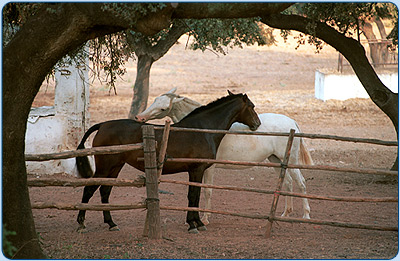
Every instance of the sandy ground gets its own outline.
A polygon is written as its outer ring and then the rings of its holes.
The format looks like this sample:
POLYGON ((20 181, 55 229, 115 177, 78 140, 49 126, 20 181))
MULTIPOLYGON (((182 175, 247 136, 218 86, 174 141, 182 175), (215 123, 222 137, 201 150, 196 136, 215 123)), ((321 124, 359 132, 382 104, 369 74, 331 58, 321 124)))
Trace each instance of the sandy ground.
MULTIPOLYGON (((386 259, 396 257, 398 250, 398 233, 279 222, 274 225, 271 238, 265 238, 266 221, 219 215, 213 215, 208 230, 197 235, 188 235, 185 223, 186 212, 162 211, 161 215, 164 239, 159 242, 152 242, 142 236, 145 212, 140 210, 114 212, 113 216, 121 231, 109 232, 100 212, 87 212, 88 233, 77 234, 76 211, 33 210, 37 230, 41 237, 42 248, 50 258, 59 259, 109 258, 124 259, 216 259, 386 259)), ((271 112, 284 114, 296 120, 303 132, 391 140, 396 140, 395 131, 389 119, 368 99, 333 100, 324 102, 314 98, 314 73, 317 68, 337 68, 338 53, 327 45, 319 54, 315 54, 313 47, 303 45, 295 51, 295 42, 284 43, 280 41, 276 45, 267 47, 252 46, 241 49, 229 49, 227 55, 217 55, 210 51, 192 51, 185 48, 186 39, 182 39, 168 54, 154 64, 151 72, 150 103, 159 95, 174 87, 178 87, 178 93, 205 104, 225 95, 227 89, 236 92, 245 92, 256 105, 257 113, 271 112)), ((398 197, 398 179, 386 176, 303 170, 307 183, 307 193, 314 194, 345 196, 384 197, 398 197)), ((373 145, 321 140, 306 140, 315 163, 339 166, 389 169, 395 160, 397 148, 373 145)), ((388 226, 398 226, 398 203, 351 203, 310 200, 311 218, 388 226)), ((91 98, 90 111, 92 124, 111 119, 126 118, 132 97, 132 88, 136 73, 135 61, 129 61, 127 73, 118 83, 118 95, 110 95, 106 86, 96 82, 91 87, 91 98)), ((243 213, 268 214, 272 200, 272 196, 250 193, 213 190, 213 209, 243 213)), ((214 184, 272 189, 276 187, 277 176, 272 169, 258 167, 245 170, 217 170, 214 184)), ((30 188, 31 202, 79 202, 84 188, 30 188)), ((160 194, 161 204, 173 206, 187 206, 187 187, 162 183, 159 188, 174 194, 160 194)), ((122 204, 140 201, 145 197, 145 189, 123 188, 113 188, 110 202, 122 204)), ((41 90, 34 104, 38 106, 52 103, 54 92, 51 86, 41 90)), ((142 173, 126 165, 120 174, 120 178, 133 178, 142 173)), ((302 217, 301 202, 295 198, 293 217, 302 217)), ((168 176, 169 179, 187 180, 187 173, 168 176)), ((278 213, 282 213, 284 200, 279 200, 278 213)), ((97 191, 91 202, 101 202, 97 191)))

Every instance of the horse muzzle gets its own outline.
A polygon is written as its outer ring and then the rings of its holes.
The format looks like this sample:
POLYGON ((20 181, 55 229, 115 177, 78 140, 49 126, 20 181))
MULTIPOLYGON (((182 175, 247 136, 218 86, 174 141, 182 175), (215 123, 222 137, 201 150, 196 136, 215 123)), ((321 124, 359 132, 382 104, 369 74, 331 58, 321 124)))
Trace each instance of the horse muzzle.
POLYGON ((140 122, 146 122, 146 118, 144 117, 142 117, 138 115, 137 115, 134 117, 135 121, 140 122))
POLYGON ((261 125, 261 121, 259 120, 258 115, 254 120, 252 125, 250 126, 249 127, 251 131, 253 131, 257 130, 260 125, 261 125))

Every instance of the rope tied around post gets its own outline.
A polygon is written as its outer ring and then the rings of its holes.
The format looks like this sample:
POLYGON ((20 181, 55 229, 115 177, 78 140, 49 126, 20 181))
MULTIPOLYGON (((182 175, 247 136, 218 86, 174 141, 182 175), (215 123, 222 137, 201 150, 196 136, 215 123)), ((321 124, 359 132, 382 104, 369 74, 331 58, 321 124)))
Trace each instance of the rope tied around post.
POLYGON ((149 203, 154 202, 158 202, 161 200, 158 198, 146 198, 145 201, 145 206, 147 210, 148 208, 149 203))
POLYGON ((168 161, 168 159, 173 159, 173 158, 167 155, 165 155, 163 160, 161 162, 160 160, 160 156, 159 159, 157 166, 158 169, 162 169, 162 168, 164 164, 164 163, 168 161))
POLYGON ((286 170, 288 167, 288 163, 281 162, 283 163, 280 164, 281 168, 286 170))

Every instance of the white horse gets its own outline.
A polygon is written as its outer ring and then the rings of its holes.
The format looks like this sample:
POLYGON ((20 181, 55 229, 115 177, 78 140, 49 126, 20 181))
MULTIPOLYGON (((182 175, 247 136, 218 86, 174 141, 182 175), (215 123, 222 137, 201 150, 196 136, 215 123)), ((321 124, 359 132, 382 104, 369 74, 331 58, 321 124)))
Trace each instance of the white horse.
MULTIPOLYGON (((217 151, 216 159, 222 160, 262 162, 267 159, 272 162, 279 163, 283 160, 288 137, 278 136, 244 135, 239 135, 229 134, 224 137, 217 151)), ((175 124, 196 108, 201 106, 201 104, 188 98, 175 94, 177 88, 174 88, 168 92, 157 97, 154 102, 144 111, 135 117, 136 121, 144 122, 153 119, 160 119, 168 115, 175 124)), ((290 129, 295 129, 296 133, 301 131, 294 120, 284 115, 269 113, 258 114, 262 123, 256 131, 263 132, 289 132, 290 129)), ((291 156, 289 160, 289 164, 305 164, 312 165, 313 162, 302 138, 295 138, 293 142, 291 156)), ((293 191, 293 187, 292 180, 294 179, 299 188, 302 193, 306 194, 306 189, 305 180, 299 169, 287 169, 288 176, 286 174, 283 185, 286 190, 293 191)), ((209 184, 213 184, 214 167, 228 169, 238 169, 249 168, 244 166, 215 164, 204 172, 204 183, 209 184)), ((288 216, 293 210, 293 204, 292 197, 286 197, 285 204, 285 208, 282 216, 288 216)), ((205 209, 211 209, 211 205, 212 189, 205 188, 205 209)), ((307 198, 303 198, 303 218, 310 219, 310 209, 307 198)), ((238 123, 234 123, 229 130, 236 131, 249 131, 248 126, 238 123)), ((202 220, 204 224, 209 224, 209 218, 212 213, 205 213, 202 220)), ((275 170, 279 173, 279 167, 275 170)))

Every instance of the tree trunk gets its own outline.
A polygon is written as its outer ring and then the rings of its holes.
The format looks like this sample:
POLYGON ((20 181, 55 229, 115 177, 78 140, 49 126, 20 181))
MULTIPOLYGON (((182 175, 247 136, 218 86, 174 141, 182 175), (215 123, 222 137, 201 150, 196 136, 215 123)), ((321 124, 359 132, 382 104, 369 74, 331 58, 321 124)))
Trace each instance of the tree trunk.
POLYGON ((139 41, 135 41, 135 39, 128 38, 128 41, 132 44, 136 54, 138 56, 137 73, 134 89, 134 93, 128 118, 134 119, 136 115, 146 109, 149 95, 150 71, 152 64, 165 55, 168 51, 188 29, 186 25, 179 21, 174 21, 174 23, 169 31, 167 36, 160 40, 153 46, 147 42, 144 38, 139 39, 139 41))
MULTIPOLYGON (((371 23, 365 23, 362 28, 362 30, 364 34, 368 41, 372 62, 375 67, 383 64, 388 61, 389 55, 388 44, 378 40, 373 31, 373 25, 372 21, 371 23)), ((382 35, 386 35, 386 33, 383 27, 382 29, 380 25, 379 28, 381 36, 382 35)), ((378 23, 382 23, 379 18, 372 20, 378 23)), ((385 40, 386 38, 387 37, 383 38, 380 38, 385 40)))
POLYGON ((27 118, 34 98, 51 66, 60 59, 66 50, 60 50, 49 41, 40 41, 46 39, 53 40, 62 38, 63 32, 71 26, 72 18, 65 17, 65 12, 54 14, 44 11, 43 12, 56 27, 50 26, 48 31, 45 25, 41 24, 40 18, 35 19, 20 30, 19 34, 25 37, 16 37, 4 48, 3 57, 3 98, 3 144, 3 222, 9 231, 15 231, 16 235, 9 238, 13 246, 18 249, 12 258, 45 258, 40 247, 34 225, 29 196, 24 155, 27 118), (48 48, 48 53, 43 52, 43 47, 48 48))
MULTIPOLYGON (((307 18, 295 15, 290 15, 274 14, 262 18, 262 22, 274 28, 299 31, 303 33, 313 35, 324 41, 333 47, 343 55, 348 60, 357 76, 360 81, 372 100, 391 120, 398 136, 398 94, 394 93, 381 82, 373 68, 366 57, 365 50, 359 42, 340 33, 333 28, 324 23, 314 21, 307 18), (312 28, 312 32, 310 32, 310 28, 312 28), (314 26, 309 26, 311 24, 314 26)), ((397 159, 395 164, 391 168, 397 170, 397 159)))
POLYGON ((138 114, 146 109, 149 93, 150 71, 152 65, 154 61, 150 56, 146 55, 138 55, 137 71, 136 80, 134 86, 134 92, 131 106, 128 118, 133 119, 138 114))

